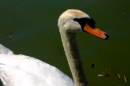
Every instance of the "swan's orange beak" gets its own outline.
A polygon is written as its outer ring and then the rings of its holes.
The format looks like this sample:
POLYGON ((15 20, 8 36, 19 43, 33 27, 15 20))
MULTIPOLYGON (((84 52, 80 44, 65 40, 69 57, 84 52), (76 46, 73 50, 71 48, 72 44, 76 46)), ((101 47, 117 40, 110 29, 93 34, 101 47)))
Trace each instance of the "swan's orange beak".
POLYGON ((93 35, 103 39, 108 39, 108 37, 107 33, 106 33, 102 31, 96 27, 92 28, 86 23, 86 25, 84 27, 84 31, 85 31, 93 35))

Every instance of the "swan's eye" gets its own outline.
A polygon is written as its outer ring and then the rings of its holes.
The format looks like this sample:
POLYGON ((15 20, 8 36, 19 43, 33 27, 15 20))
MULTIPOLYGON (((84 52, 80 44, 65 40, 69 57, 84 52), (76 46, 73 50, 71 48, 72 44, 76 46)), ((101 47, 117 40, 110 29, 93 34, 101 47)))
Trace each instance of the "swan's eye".
POLYGON ((84 17, 86 18, 74 18, 73 20, 79 23, 80 24, 82 29, 83 29, 86 23, 92 28, 94 29, 95 27, 95 22, 92 18, 88 18, 84 17))

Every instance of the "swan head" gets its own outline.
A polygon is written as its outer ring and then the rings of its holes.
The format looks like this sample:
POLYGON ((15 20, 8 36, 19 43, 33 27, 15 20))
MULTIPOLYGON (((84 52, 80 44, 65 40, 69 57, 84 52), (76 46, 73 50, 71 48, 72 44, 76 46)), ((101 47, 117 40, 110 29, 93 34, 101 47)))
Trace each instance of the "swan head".
POLYGON ((104 33, 106 32, 100 30, 100 29, 95 26, 95 21, 87 14, 80 10, 74 9, 69 9, 67 10, 61 14, 58 20, 58 24, 60 31, 65 30, 63 31, 72 33, 83 32, 87 32, 100 38, 104 39, 108 39, 108 37, 107 33, 104 33))

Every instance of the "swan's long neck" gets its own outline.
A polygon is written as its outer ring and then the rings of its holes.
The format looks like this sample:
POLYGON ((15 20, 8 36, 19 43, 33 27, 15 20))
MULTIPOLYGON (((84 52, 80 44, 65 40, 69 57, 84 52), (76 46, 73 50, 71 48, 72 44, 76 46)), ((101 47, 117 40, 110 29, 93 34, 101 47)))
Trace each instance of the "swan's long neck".
POLYGON ((63 45, 65 52, 68 62, 70 69, 72 73, 73 78, 75 83, 75 86, 88 86, 88 82, 85 75, 83 68, 82 63, 80 56, 79 50, 78 46, 76 33, 73 33, 67 32, 62 28, 60 28, 60 32, 63 45))

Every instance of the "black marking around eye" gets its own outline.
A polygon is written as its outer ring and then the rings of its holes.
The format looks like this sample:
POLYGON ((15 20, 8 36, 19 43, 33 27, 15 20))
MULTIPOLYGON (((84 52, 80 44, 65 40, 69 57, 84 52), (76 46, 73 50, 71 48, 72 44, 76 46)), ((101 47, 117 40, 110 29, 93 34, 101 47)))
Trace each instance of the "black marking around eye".
POLYGON ((84 17, 85 18, 74 18, 73 20, 78 22, 81 26, 82 30, 83 29, 86 23, 92 28, 95 29, 95 22, 92 18, 88 18, 84 17))

